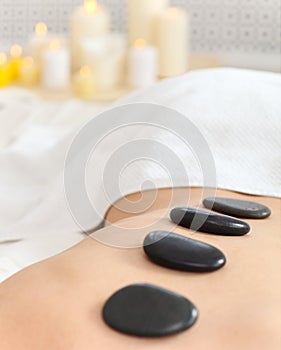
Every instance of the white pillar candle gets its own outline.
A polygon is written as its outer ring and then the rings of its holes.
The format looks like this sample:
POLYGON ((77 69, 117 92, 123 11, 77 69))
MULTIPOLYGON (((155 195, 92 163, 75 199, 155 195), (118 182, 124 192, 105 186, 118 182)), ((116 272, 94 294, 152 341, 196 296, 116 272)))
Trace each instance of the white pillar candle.
POLYGON ((39 66, 41 65, 42 55, 43 52, 49 44, 51 39, 49 35, 48 34, 48 29, 45 23, 41 22, 37 24, 35 28, 35 34, 30 38, 28 46, 28 51, 29 55, 33 57, 36 62, 39 66))
POLYGON ((133 45, 138 38, 143 38, 148 44, 155 45, 155 19, 158 14, 163 11, 167 9, 169 4, 169 0, 128 0, 129 20, 128 18, 129 41, 130 45, 133 45))
POLYGON ((164 13, 158 16, 156 28, 157 44, 159 51, 160 62, 159 73, 161 77, 169 77, 182 74, 186 72, 188 67, 188 46, 189 39, 188 16, 185 10, 175 8, 171 8, 164 13))
POLYGON ((98 91, 108 91, 113 90, 121 86, 124 80, 125 70, 125 58, 127 46, 125 38, 121 35, 117 33, 112 33, 95 39, 90 39, 88 38, 83 41, 81 45, 83 65, 86 65, 90 67, 95 77, 96 86, 98 91))
POLYGON ((70 55, 68 49, 62 47, 59 40, 52 40, 48 48, 44 51, 42 61, 42 66, 41 83, 44 88, 51 89, 63 89, 68 87, 70 82, 70 55))
POLYGON ((134 47, 129 50, 128 57, 128 82, 130 87, 135 88, 143 88, 149 86, 157 81, 158 71, 158 51, 156 47, 146 45, 146 41, 142 39, 138 39, 135 43, 134 47))
POLYGON ((95 38, 99 36, 103 35, 109 32, 111 24, 110 15, 106 8, 100 5, 94 0, 85 0, 84 5, 75 9, 71 21, 71 29, 72 47, 73 63, 75 68, 79 68, 82 64, 81 59, 81 43, 83 39, 88 38, 95 38))

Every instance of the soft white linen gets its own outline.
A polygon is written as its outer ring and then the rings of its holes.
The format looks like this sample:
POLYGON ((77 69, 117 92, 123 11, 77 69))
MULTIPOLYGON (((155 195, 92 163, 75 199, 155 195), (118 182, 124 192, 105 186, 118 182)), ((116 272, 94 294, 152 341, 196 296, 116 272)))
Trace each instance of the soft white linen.
MULTIPOLYGON (((273 196, 281 196, 281 75, 231 69, 216 69, 193 72, 181 77, 164 81, 152 87, 136 93, 120 101, 115 105, 136 102, 151 102, 174 108, 189 118, 197 127, 205 137, 213 154, 216 165, 218 187, 254 194, 273 196)), ((0 89, 0 241, 4 242, 21 238, 45 237, 54 242, 55 253, 56 237, 61 236, 65 237, 66 246, 80 239, 77 235, 79 228, 71 217, 66 204, 63 189, 63 171, 65 155, 73 138, 81 126, 100 111, 104 110, 105 106, 86 103, 76 100, 64 102, 46 102, 28 91, 17 89, 0 89)), ((100 163, 110 155, 113 149, 133 138, 146 136, 147 130, 139 128, 125 133, 118 133, 99 146, 90 173, 91 200, 102 215, 110 205, 101 190, 100 163)), ((130 171, 122 175, 123 195, 139 190, 139 185, 146 179, 156 179, 156 185, 163 187, 171 185, 161 170, 154 167, 148 162, 142 161, 132 167, 130 171)), ((164 140, 179 153, 188 169, 190 156, 184 154, 173 138, 164 140)), ((195 167, 189 174, 189 186, 203 185, 195 167)), ((30 254, 30 260, 26 256, 24 265, 39 260, 30 254)), ((163 134, 158 130, 152 137, 163 141, 163 134)), ((100 223, 97 218, 93 218, 92 228, 100 223)), ((0 253, 5 254, 4 246, 0 247, 0 253)), ((52 254, 48 251, 42 258, 52 254)), ((9 257, 6 253, 5 265, 9 257)), ((182 185, 178 174, 179 181, 178 185, 182 185)))
POLYGON ((218 187, 259 195, 281 197, 281 74, 277 74, 234 69, 214 69, 192 72, 182 77, 164 81, 160 84, 133 95, 126 99, 127 103, 138 101, 156 103, 173 108, 185 115, 196 125, 207 141, 215 159, 216 165, 218 187))

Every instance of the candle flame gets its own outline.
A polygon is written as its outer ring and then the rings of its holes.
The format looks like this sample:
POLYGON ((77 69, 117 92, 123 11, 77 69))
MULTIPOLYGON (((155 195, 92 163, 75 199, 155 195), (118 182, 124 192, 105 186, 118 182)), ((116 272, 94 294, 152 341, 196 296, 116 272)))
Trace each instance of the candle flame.
POLYGON ((146 47, 147 45, 147 43, 144 39, 140 38, 136 40, 134 44, 135 48, 140 49, 142 49, 146 47))
POLYGON ((56 51, 60 49, 61 48, 61 44, 59 40, 52 40, 50 43, 49 47, 51 48, 49 49, 56 51))
POLYGON ((81 67, 80 71, 80 75, 85 77, 90 75, 91 74, 91 70, 89 66, 84 66, 82 67, 81 67))
POLYGON ((98 6, 97 2, 94 0, 85 0, 84 5, 85 12, 88 14, 93 14, 97 12, 98 6))
POLYGON ((22 53, 22 47, 19 45, 13 45, 10 50, 10 54, 12 58, 17 59, 21 57, 22 53))
POLYGON ((48 31, 47 25, 43 22, 40 22, 36 24, 36 26, 35 31, 37 35, 42 36, 46 35, 48 31))
POLYGON ((33 58, 28 56, 29 57, 25 57, 23 60, 23 64, 25 68, 31 68, 34 64, 34 60, 33 58))
POLYGON ((0 53, 0 66, 3 65, 5 65, 7 62, 7 55, 4 53, 0 53))

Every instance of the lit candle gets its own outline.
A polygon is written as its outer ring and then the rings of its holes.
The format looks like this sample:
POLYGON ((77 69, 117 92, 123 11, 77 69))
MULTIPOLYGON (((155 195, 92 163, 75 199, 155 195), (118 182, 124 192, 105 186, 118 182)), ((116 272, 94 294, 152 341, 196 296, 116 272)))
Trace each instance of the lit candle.
POLYGON ((34 85, 38 83, 39 77, 39 70, 37 65, 32 57, 27 57, 23 58, 19 66, 19 80, 21 84, 28 86, 34 85))
POLYGON ((76 73, 73 80, 74 88, 75 93, 81 98, 89 100, 93 99, 94 95, 96 91, 96 86, 94 77, 93 73, 89 67, 88 66, 84 66, 78 71, 80 72, 76 73))
POLYGON ((188 37, 189 39, 188 30, 188 16, 186 11, 176 8, 172 8, 158 16, 156 29, 157 41, 157 45, 159 50, 160 60, 160 65, 159 72, 161 77, 168 77, 182 74, 186 72, 188 67, 188 37))
POLYGON ((10 53, 10 63, 11 75, 12 79, 17 80, 19 76, 19 67, 21 62, 22 50, 21 46, 17 45, 13 45, 11 48, 10 53))
POLYGON ((4 87, 8 85, 9 85, 11 79, 10 68, 8 62, 7 55, 4 53, 0 53, 0 87, 4 87))
POLYGON ((125 69, 125 60, 127 45, 125 38, 121 35, 117 33, 111 33, 95 39, 86 39, 81 42, 82 57, 81 55, 83 64, 89 66, 94 74, 97 88, 98 91, 103 92, 113 90, 120 87, 124 81, 125 69))
POLYGON ((82 65, 81 58, 81 41, 85 38, 95 38, 101 35, 108 33, 110 29, 111 22, 109 13, 106 8, 100 5, 94 0, 85 0, 84 5, 75 9, 74 13, 71 20, 72 44, 72 49, 73 61, 74 67, 78 67, 82 65))
POLYGON ((31 38, 29 42, 28 48, 28 52, 34 59, 39 66, 41 65, 41 61, 43 52, 48 46, 51 40, 49 35, 48 34, 48 29, 46 24, 42 22, 38 23, 35 28, 35 33, 31 38))
POLYGON ((152 46, 147 46, 145 39, 137 39, 133 47, 129 50, 128 59, 128 82, 131 88, 143 88, 152 84, 157 81, 158 71, 158 52, 156 48, 152 46))
POLYGON ((59 40, 52 40, 50 43, 48 48, 43 52, 42 63, 41 83, 44 88, 49 89, 63 89, 68 87, 70 83, 70 56, 69 52, 66 48, 62 46, 59 40))
POLYGON ((129 18, 128 28, 129 30, 129 42, 131 46, 139 38, 143 38, 149 44, 155 45, 155 20, 157 15, 168 8, 169 0, 128 0, 129 18))

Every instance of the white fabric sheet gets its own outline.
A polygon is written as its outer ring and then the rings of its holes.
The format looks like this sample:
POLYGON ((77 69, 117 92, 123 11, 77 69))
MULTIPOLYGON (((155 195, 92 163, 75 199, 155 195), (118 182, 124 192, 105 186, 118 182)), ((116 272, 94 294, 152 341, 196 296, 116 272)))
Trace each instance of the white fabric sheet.
MULTIPOLYGON (((215 69, 188 73, 184 76, 164 81, 142 91, 133 94, 114 105, 138 102, 151 102, 174 108, 192 121, 204 136, 213 154, 216 166, 218 187, 253 194, 281 197, 281 75, 268 73, 230 69, 215 69)), ((45 101, 32 93, 25 90, 12 88, 0 90, 0 242, 22 239, 32 241, 32 237, 47 237, 54 245, 53 253, 58 252, 55 243, 58 236, 65 237, 65 247, 83 238, 77 235, 79 229, 69 212, 65 200, 63 188, 63 172, 65 156, 73 138, 81 127, 99 112, 105 110, 107 106, 88 103, 77 100, 58 102, 45 101)), ((110 204, 102 196, 99 169, 99 163, 110 156, 112 149, 134 137, 143 137, 148 134, 145 128, 140 127, 124 133, 118 133, 99 146, 90 174, 91 199, 101 214, 105 214, 110 204)), ((142 161, 123 174, 122 185, 123 195, 139 190, 142 182, 147 179, 155 179, 156 184, 161 187, 169 187, 170 183, 161 170, 152 166, 150 162, 142 161)), ((173 149, 180 154, 186 167, 189 167, 189 155, 185 155, 173 138, 166 137, 165 141, 173 149)), ((195 167, 189 174, 189 186, 203 185, 195 167)), ((5 254, 7 245, 1 245, 0 255, 5 256, 4 265, 15 266, 13 257, 11 265, 7 262, 11 255, 5 254)), ((30 259, 26 256, 24 265, 39 260, 30 254, 30 259)), ((152 137, 163 141, 163 133, 156 131, 152 137)), ((93 228, 100 223, 95 217, 91 224, 93 228)), ((45 255, 42 251, 42 259, 52 254, 49 249, 45 255)), ((9 252, 13 248, 9 242, 9 252)))

